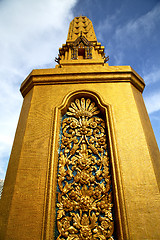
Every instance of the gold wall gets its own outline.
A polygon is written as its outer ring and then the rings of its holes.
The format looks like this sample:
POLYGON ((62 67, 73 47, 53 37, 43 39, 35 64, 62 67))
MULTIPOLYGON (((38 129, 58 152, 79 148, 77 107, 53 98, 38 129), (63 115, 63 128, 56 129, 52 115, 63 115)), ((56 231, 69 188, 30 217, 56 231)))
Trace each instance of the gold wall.
POLYGON ((116 214, 116 228, 118 239, 130 240, 151 239, 160 239, 160 194, 159 190, 160 184, 160 154, 143 100, 142 93, 144 86, 143 80, 133 69, 128 66, 111 67, 105 64, 82 66, 79 59, 78 64, 68 66, 56 67, 55 69, 33 70, 26 80, 22 83, 21 90, 24 100, 16 133, 9 164, 4 185, 4 189, 0 203, 0 209, 1 213, 0 222, 1 227, 0 234, 0 239, 8 240, 47 239, 54 239, 55 206, 56 172, 58 155, 57 151, 58 147, 60 123, 60 118, 62 113, 67 107, 70 101, 74 95, 79 93, 81 96, 92 95, 105 106, 107 119, 106 124, 109 130, 109 136, 111 152, 112 176, 116 214))

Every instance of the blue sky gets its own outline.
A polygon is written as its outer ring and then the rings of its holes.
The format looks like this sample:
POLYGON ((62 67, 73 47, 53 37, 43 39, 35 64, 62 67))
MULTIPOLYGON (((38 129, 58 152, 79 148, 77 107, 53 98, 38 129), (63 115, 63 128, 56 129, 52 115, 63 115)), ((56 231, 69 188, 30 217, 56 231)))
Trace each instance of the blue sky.
POLYGON ((1 114, 0 123, 0 179, 4 179, 19 116, 23 99, 19 91, 20 85, 33 68, 51 68, 55 66, 54 58, 58 55, 58 50, 61 45, 66 42, 69 25, 70 21, 76 16, 83 15, 88 17, 92 21, 98 41, 105 47, 105 53, 110 56, 109 65, 130 65, 140 76, 144 78, 146 85, 143 95, 146 105, 159 147, 160 147, 160 56, 160 1, 154 0, 136 0, 134 1, 128 0, 46 0, 0 0, 0 84, 0 110, 1 114))

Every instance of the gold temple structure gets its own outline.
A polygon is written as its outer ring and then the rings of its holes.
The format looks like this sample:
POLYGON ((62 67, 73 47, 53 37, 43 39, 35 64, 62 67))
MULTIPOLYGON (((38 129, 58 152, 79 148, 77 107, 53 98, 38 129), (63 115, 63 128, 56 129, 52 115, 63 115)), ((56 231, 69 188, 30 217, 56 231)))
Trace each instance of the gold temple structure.
POLYGON ((0 203, 0 239, 5 240, 85 240, 156 240, 160 239, 160 154, 145 106, 142 95, 145 84, 142 78, 129 66, 109 66, 104 52, 104 48, 97 40, 92 23, 86 16, 74 17, 70 25, 67 40, 59 50, 59 54, 56 60, 57 64, 55 68, 33 70, 21 85, 21 92, 24 99, 14 141, 0 203))

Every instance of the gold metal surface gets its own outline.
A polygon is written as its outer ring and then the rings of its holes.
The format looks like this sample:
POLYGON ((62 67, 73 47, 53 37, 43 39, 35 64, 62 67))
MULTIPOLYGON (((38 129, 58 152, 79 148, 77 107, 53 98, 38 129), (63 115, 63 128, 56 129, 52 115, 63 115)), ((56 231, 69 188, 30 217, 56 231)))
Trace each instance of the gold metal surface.
POLYGON ((66 40, 66 44, 63 44, 61 48, 59 48, 59 52, 58 59, 57 57, 55 61, 59 63, 59 67, 70 64, 70 60, 75 60, 71 62, 75 64, 76 64, 81 60, 88 59, 92 59, 95 65, 96 64, 103 64, 107 59, 104 52, 104 47, 98 42, 97 41, 93 26, 91 21, 86 17, 82 16, 78 17, 75 17, 71 23, 70 24, 67 41, 66 40))
POLYGON ((92 23, 88 18, 84 16, 79 16, 81 17, 75 17, 71 22, 69 28, 67 41, 75 41, 80 34, 83 33, 86 38, 90 41, 97 41, 95 33, 93 27, 92 23))
POLYGON ((79 188, 76 193, 74 189, 67 191, 67 184, 58 183, 61 189, 58 204, 59 239, 66 239, 70 236, 83 237, 87 235, 92 239, 97 234, 103 239, 111 237, 113 232, 110 207, 114 202, 114 233, 117 240, 160 240, 160 154, 145 106, 142 95, 145 84, 142 78, 129 66, 110 66, 105 63, 104 48, 97 40, 91 38, 92 30, 85 34, 84 23, 80 19, 78 36, 74 27, 69 30, 72 34, 59 51, 58 65, 53 69, 41 69, 33 70, 21 85, 21 92, 24 98, 23 104, 16 132, 0 203, 0 239, 5 240, 48 240, 55 239, 56 193, 59 137, 61 122, 63 120, 63 132, 60 157, 60 180, 64 176, 69 186, 73 186, 68 178, 72 177, 79 188), (100 112, 95 115, 85 107, 89 102, 90 98, 90 107, 93 101, 100 112), (103 185, 108 186, 106 181, 112 180, 112 189, 113 203, 109 192, 104 191, 103 185), (82 211, 78 209, 69 216, 67 201, 70 201, 72 209, 82 205, 82 211), (94 133, 96 123, 101 134, 103 132, 102 143, 94 133), (74 44, 77 50, 77 59, 72 59, 72 48, 74 44), (88 46, 92 46, 90 58, 87 57, 88 46), (104 169, 108 169, 110 163, 110 172, 103 177, 104 169), (106 142, 110 154, 106 155, 104 151, 106 142), (73 159, 75 165, 71 166, 68 162, 73 159), (64 119, 61 119, 67 111, 69 115, 64 119), (96 118, 101 118, 101 124, 96 122, 96 118), (75 120, 67 124, 65 119, 75 120), (93 175, 87 164, 95 171, 93 175), (64 159, 65 163, 66 172, 61 171, 64 167, 64 159), (74 136, 64 134, 75 132, 74 136), (100 205, 104 202, 105 210, 100 205), (100 219, 100 214, 107 219, 100 219), (79 98, 79 108, 76 102, 79 98), (98 198, 101 192, 102 200, 98 198), (77 106, 76 113, 73 106, 77 106), (101 185, 100 178, 104 179, 101 185), (89 212, 88 208, 95 209, 89 212), (73 226, 75 233, 71 232, 73 226), (77 196, 77 201, 73 200, 77 196), (77 170, 73 171, 74 166, 77 170))
POLYGON ((58 209, 57 214, 57 225, 59 233, 57 240, 64 239, 62 238, 69 239, 113 239, 112 235, 114 230, 114 226, 112 214, 112 206, 113 208, 111 187, 110 166, 107 148, 105 122, 102 118, 97 116, 100 112, 95 105, 96 104, 89 99, 80 98, 82 99, 76 99, 69 108, 67 114, 68 116, 62 122, 62 129, 61 148, 59 160, 58 183, 58 201, 57 205, 58 209))

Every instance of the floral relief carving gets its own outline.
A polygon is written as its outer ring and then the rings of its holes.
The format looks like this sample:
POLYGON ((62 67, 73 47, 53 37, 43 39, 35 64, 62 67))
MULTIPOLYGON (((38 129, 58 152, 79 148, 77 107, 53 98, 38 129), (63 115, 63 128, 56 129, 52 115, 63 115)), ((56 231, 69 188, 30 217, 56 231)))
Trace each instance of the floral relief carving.
POLYGON ((107 150, 107 146, 105 126, 105 122, 100 116, 100 111, 94 102, 93 103, 90 99, 80 98, 71 103, 66 115, 62 121, 62 128, 61 133, 59 161, 58 167, 57 188, 57 234, 56 239, 60 240, 77 240, 84 239, 91 240, 97 239, 104 240, 106 239, 113 240, 114 224, 112 215, 113 209, 111 185, 110 166, 109 158, 107 150))

